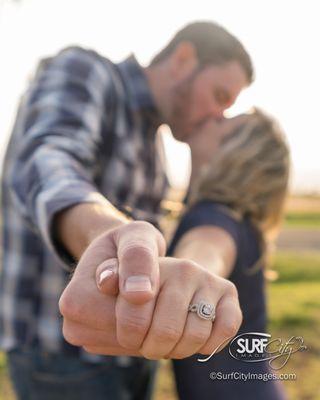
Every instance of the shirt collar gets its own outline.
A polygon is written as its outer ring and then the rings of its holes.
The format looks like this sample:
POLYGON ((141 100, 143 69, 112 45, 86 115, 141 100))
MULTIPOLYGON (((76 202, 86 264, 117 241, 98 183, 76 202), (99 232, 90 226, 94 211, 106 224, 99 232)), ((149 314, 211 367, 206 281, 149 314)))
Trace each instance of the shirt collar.
POLYGON ((144 110, 149 112, 154 115, 157 120, 160 116, 156 106, 155 101, 150 88, 145 74, 142 67, 138 62, 132 53, 128 58, 118 64, 119 69, 120 73, 124 80, 125 85, 129 93, 129 99, 130 105, 133 110, 144 110))

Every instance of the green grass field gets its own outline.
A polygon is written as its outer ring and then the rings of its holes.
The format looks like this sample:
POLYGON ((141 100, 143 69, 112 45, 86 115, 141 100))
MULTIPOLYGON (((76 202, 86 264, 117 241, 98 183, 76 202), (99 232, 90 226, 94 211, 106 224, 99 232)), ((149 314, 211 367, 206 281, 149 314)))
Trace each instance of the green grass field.
POLYGON ((289 228, 293 227, 294 228, 318 228, 320 225, 320 212, 289 212, 286 214, 285 221, 285 227, 289 228))
POLYGON ((320 389, 318 381, 320 374, 320 345, 319 341, 320 331, 320 252, 314 253, 287 253, 280 252, 275 258, 275 269, 279 271, 279 279, 268 285, 269 323, 269 331, 273 336, 288 339, 292 336, 302 336, 308 348, 306 352, 300 352, 293 355, 287 365, 283 368, 283 372, 292 372, 297 374, 297 381, 290 381, 284 382, 291 400, 320 400, 320 389))

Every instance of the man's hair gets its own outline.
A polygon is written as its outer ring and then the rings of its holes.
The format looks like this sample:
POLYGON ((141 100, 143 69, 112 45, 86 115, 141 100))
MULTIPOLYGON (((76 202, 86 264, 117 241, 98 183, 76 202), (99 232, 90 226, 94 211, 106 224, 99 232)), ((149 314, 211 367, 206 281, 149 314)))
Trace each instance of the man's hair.
POLYGON ((192 43, 196 50, 200 67, 203 67, 209 64, 223 64, 232 61, 238 61, 245 72, 249 84, 253 82, 254 77, 252 61, 249 55, 244 47, 237 38, 230 33, 224 28, 216 23, 212 22, 195 22, 187 25, 175 34, 175 35, 165 48, 162 49, 152 60, 150 65, 154 65, 166 59, 174 50, 179 43, 186 41, 192 43))

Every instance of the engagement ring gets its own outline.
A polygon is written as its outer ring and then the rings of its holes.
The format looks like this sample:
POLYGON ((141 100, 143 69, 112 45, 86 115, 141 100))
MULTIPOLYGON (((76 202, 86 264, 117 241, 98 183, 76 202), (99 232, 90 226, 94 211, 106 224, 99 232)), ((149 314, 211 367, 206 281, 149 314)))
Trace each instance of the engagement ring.
POLYGON ((215 318, 215 308, 212 304, 201 301, 201 302, 189 305, 188 310, 190 312, 196 312, 199 317, 208 320, 213 321, 215 318))

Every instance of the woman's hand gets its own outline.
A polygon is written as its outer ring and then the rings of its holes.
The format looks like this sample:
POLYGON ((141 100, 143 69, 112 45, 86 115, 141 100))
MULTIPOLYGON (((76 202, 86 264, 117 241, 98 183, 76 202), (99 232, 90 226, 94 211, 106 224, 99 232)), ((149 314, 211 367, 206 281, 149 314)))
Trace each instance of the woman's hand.
MULTIPOLYGON (((173 358, 178 359, 187 357, 197 353, 208 355, 221 350, 231 338, 235 336, 240 326, 242 319, 242 315, 239 304, 237 290, 232 283, 209 272, 205 269, 192 261, 164 257, 159 259, 160 265, 160 290, 156 300, 152 317, 148 331, 140 348, 135 350, 142 356, 149 359, 173 358), (213 322, 199 317, 196 313, 188 312, 188 305, 202 301, 215 307, 216 316, 213 322)), ((97 268, 96 275, 98 290, 108 296, 117 294, 118 283, 117 260, 113 259, 103 263, 97 268)), ((121 313, 116 304, 115 308, 117 332, 130 331, 130 327, 136 329, 139 325, 144 326, 147 321, 141 321, 141 317, 135 313, 123 320, 121 313)), ((98 336, 94 346, 84 346, 87 351, 98 354, 110 354, 107 339, 98 336)), ((126 341, 124 337, 117 335, 118 344, 126 349, 126 341)))

